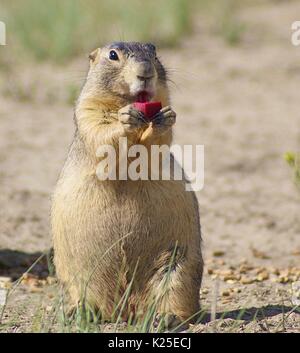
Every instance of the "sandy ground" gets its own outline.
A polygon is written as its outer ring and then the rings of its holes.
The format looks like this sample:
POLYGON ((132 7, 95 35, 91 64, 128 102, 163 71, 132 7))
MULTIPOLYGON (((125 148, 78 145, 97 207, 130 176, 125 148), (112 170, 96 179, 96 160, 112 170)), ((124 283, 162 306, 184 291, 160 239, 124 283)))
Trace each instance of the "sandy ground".
MULTIPOLYGON (((299 80, 300 74, 300 47, 293 47, 290 41, 290 27, 300 9, 300 3, 290 1, 250 8, 239 15, 248 27, 241 44, 236 47, 229 47, 217 36, 206 33, 202 24, 198 24, 196 34, 184 40, 180 48, 161 52, 161 56, 169 69, 176 85, 171 85, 173 106, 178 115, 174 142, 182 144, 203 144, 205 148, 205 187, 198 195, 203 233, 206 268, 201 296, 204 308, 217 311, 217 319, 209 322, 210 315, 192 329, 197 332, 216 330, 221 331, 300 331, 300 311, 291 303, 291 282, 300 279, 300 195, 293 184, 290 171, 283 158, 284 152, 299 150, 300 140, 299 80), (227 319, 221 318, 226 311, 227 319), (242 307, 246 311, 240 315, 242 307)), ((65 67, 42 65, 31 67, 18 67, 3 78, 0 100, 0 275, 17 278, 21 270, 37 258, 39 252, 47 250, 51 245, 49 226, 49 214, 50 196, 73 135, 72 106, 67 103, 70 87, 80 87, 88 63, 79 60, 65 67), (12 94, 18 87, 17 97, 12 94), (21 253, 11 253, 16 249, 21 253)), ((32 328, 33 303, 42 303, 44 290, 34 291, 23 285, 15 291, 6 311, 3 330, 18 332, 32 328)))

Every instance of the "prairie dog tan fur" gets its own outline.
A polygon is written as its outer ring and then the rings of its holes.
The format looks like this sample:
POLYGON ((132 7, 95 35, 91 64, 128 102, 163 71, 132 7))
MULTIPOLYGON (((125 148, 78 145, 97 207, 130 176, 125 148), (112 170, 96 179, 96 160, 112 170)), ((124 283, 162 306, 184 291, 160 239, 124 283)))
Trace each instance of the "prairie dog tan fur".
POLYGON ((132 180, 101 181, 97 178, 96 171, 99 160, 95 152, 102 144, 110 144, 118 150, 119 136, 127 137, 129 146, 142 142, 145 146, 171 144, 172 130, 176 115, 169 106, 169 94, 165 69, 157 57, 155 47, 151 44, 128 42, 117 42, 96 50, 90 54, 90 68, 75 110, 75 136, 53 195, 51 220, 54 246, 54 259, 58 278, 66 288, 74 305, 84 299, 88 304, 101 312, 103 317, 109 320, 129 285, 130 291, 122 315, 123 319, 143 313, 152 299, 157 300, 158 313, 175 315, 181 320, 186 320, 199 311, 199 293, 203 269, 201 249, 201 235, 197 201, 194 193, 185 191, 185 180, 132 180), (132 106, 141 92, 146 92, 149 99, 162 102, 163 108, 153 123, 148 124, 132 106), (169 277, 165 283, 166 272, 169 277))

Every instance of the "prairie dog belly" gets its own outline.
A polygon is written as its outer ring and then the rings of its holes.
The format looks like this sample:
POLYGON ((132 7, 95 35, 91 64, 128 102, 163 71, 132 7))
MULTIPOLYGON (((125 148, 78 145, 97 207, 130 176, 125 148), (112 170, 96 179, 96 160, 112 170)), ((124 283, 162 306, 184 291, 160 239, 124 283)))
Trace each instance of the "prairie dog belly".
MULTIPOLYGON (((198 250, 197 238, 200 244, 200 234, 197 225, 197 213, 191 214, 191 210, 195 208, 193 194, 185 191, 183 182, 175 181, 104 181, 99 182, 95 176, 73 177, 74 173, 67 174, 65 178, 61 179, 54 196, 52 218, 53 227, 60 227, 59 231, 55 232, 54 243, 59 243, 57 259, 64 257, 67 262, 72 263, 71 268, 75 269, 79 263, 78 271, 84 269, 89 272, 96 266, 103 270, 108 266, 118 272, 124 260, 132 273, 138 260, 141 271, 145 270, 143 264, 150 268, 152 263, 164 252, 174 248, 188 246, 198 250)), ((59 260, 57 266, 60 272, 59 260)))
POLYGON ((150 252, 157 256, 157 252, 173 247, 177 244, 183 246, 191 243, 192 239, 197 231, 196 212, 191 214, 191 209, 195 207, 192 195, 185 191, 183 182, 175 181, 145 181, 133 182, 127 181, 122 183, 114 190, 116 193, 110 204, 110 214, 104 216, 103 221, 114 225, 117 221, 119 228, 117 237, 125 236, 124 245, 128 245, 129 251, 131 252, 130 257, 138 252, 138 255, 148 257, 150 252))

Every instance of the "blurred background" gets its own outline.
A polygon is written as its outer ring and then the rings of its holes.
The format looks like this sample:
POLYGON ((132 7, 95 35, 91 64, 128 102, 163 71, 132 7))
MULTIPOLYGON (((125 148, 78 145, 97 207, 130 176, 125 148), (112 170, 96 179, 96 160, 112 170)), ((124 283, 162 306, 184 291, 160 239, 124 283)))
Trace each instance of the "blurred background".
POLYGON ((118 39, 124 40, 128 39, 138 41, 155 41, 158 45, 171 47, 179 44, 181 39, 185 35, 192 33, 194 27, 193 20, 197 20, 195 13, 204 12, 201 19, 209 17, 215 22, 211 29, 220 33, 229 44, 236 44, 240 39, 244 27, 235 17, 235 13, 239 5, 239 1, 233 0, 224 1, 210 0, 193 1, 189 0, 172 0, 145 2, 138 0, 125 1, 91 0, 46 0, 42 7, 39 0, 26 0, 18 3, 5 0, 1 1, 1 17, 7 24, 9 28, 9 45, 19 50, 32 59, 41 60, 51 60, 55 62, 63 62, 104 43, 118 39))
MULTIPOLYGON (((43 63, 53 64, 68 70, 72 67, 71 62, 85 58, 91 50, 111 41, 121 40, 136 41, 152 41, 160 48, 177 48, 186 42, 196 32, 201 32, 201 37, 195 37, 195 47, 199 45, 198 41, 207 34, 218 37, 229 46, 234 46, 241 42, 247 26, 237 15, 239 8, 244 7, 247 1, 229 0, 170 0, 145 2, 140 0, 123 1, 109 0, 45 0, 42 6, 38 0, 27 0, 20 2, 14 2, 7 0, 1 0, 1 20, 7 25, 7 48, 1 47, 1 54, 0 59, 1 71, 12 82, 4 87, 4 92, 8 97, 13 96, 24 101, 34 99, 38 90, 33 82, 26 84, 31 85, 30 90, 15 81, 21 80, 14 75, 9 76, 17 64, 21 65, 23 73, 25 65, 39 66, 43 63)), ((67 88, 63 87, 63 93, 45 85, 43 90, 48 101, 55 100, 63 95, 66 100, 72 103, 78 92, 78 85, 70 80, 67 88)))
MULTIPOLYGON (((300 18, 300 2, 296 0, 168 0, 161 1, 117 0, 28 0, 16 1, 0 0, 0 20, 7 24, 7 46, 0 46, 0 273, 14 273, 17 265, 25 262, 24 258, 48 249, 51 244, 49 221, 50 197, 73 135, 73 108, 88 68, 88 55, 93 49, 113 40, 154 42, 173 82, 170 86, 173 108, 179 114, 175 129, 175 143, 205 144, 205 187, 198 195, 200 206, 204 243, 204 251, 208 272, 205 276, 204 285, 210 286, 210 276, 215 272, 214 267, 238 268, 246 260, 255 267, 278 268, 274 278, 279 283, 287 283, 298 278, 280 274, 282 269, 299 268, 300 248, 299 192, 294 183, 296 163, 294 153, 285 154, 300 150, 300 110, 299 106, 300 48, 291 44, 291 24, 300 18)), ((269 269, 267 280, 273 279, 269 269)))

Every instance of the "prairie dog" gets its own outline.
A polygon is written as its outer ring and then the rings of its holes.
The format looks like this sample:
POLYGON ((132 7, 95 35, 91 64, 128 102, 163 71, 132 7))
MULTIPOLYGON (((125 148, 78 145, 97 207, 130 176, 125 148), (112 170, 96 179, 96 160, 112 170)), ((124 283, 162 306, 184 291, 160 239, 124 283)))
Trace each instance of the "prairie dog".
POLYGON ((169 94, 166 71, 157 56, 154 45, 131 42, 115 42, 90 53, 90 66, 86 81, 78 100, 75 111, 75 136, 53 195, 51 218, 54 247, 54 259, 58 278, 69 293, 71 302, 75 305, 84 299, 90 306, 100 311, 103 318, 111 320, 114 312, 120 310, 120 302, 126 293, 126 304, 121 313, 122 319, 144 313, 151 301, 156 300, 158 313, 174 315, 181 320, 187 320, 199 311, 199 297, 203 268, 201 249, 201 235, 197 200, 194 193, 185 191, 185 180, 98 180, 96 173, 98 162, 97 149, 107 143, 118 151, 119 137, 127 137, 129 145, 141 143, 148 147, 155 145, 170 145, 172 140, 172 126, 175 122, 176 115, 169 105, 169 94), (162 102, 163 109, 150 125, 132 105, 141 92, 150 100, 162 102))

